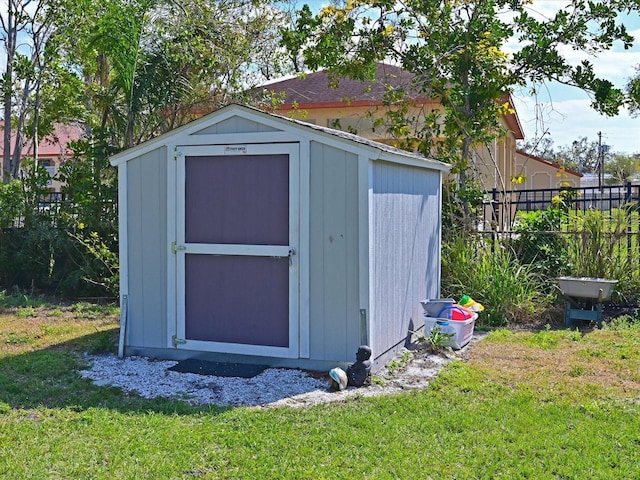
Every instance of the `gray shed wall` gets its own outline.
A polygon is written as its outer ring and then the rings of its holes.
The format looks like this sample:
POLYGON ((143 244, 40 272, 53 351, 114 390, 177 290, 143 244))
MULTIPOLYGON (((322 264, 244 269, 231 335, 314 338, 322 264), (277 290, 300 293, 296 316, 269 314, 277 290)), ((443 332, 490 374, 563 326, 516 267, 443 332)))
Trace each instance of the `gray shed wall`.
POLYGON ((167 342, 167 314, 166 310, 167 278, 167 150, 163 147, 129 161, 127 165, 127 221, 129 291, 128 316, 131 320, 127 327, 127 345, 139 347, 165 347, 167 342))
POLYGON ((370 207, 369 220, 370 250, 369 259, 370 267, 371 317, 371 346, 376 357, 396 346, 400 340, 407 336, 408 330, 422 326, 422 308, 419 301, 425 298, 438 298, 440 286, 440 211, 441 207, 440 192, 440 172, 381 162, 372 162, 372 186, 369 196, 370 207))
POLYGON ((311 146, 310 177, 310 336, 310 358, 315 359, 332 359, 353 362, 360 337, 359 309, 358 248, 358 156, 329 146, 313 142, 311 146))

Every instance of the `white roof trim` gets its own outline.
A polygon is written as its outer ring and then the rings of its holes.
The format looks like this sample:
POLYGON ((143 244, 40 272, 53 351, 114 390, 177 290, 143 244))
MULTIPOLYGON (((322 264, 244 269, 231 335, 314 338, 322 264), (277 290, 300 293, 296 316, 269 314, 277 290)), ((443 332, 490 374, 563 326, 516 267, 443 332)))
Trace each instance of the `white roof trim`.
POLYGON ((293 127, 301 138, 338 144, 343 148, 359 153, 367 152, 372 160, 381 160, 443 171, 447 171, 451 168, 448 164, 413 153, 405 151, 352 134, 295 120, 290 119, 242 105, 232 104, 148 141, 119 153, 110 158, 110 163, 116 166, 154 150, 172 144, 176 144, 176 139, 180 138, 180 144, 188 144, 188 137, 208 127, 224 121, 234 116, 239 116, 285 132, 293 127))

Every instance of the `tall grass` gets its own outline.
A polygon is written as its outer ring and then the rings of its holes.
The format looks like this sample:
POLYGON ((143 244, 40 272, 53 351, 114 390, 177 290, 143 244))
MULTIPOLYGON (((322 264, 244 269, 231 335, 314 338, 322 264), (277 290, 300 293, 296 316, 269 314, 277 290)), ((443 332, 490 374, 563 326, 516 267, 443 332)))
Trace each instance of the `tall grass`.
POLYGON ((542 280, 531 265, 521 264, 510 249, 498 243, 488 244, 481 241, 479 237, 461 235, 452 237, 443 245, 442 262, 442 292, 444 296, 459 298, 464 294, 469 295, 485 306, 485 311, 480 315, 479 322, 494 326, 504 325, 510 323, 528 322, 535 313, 537 308, 549 304, 550 298, 543 293, 542 280))
POLYGON ((640 283, 640 263, 638 259, 640 252, 637 241, 633 242, 634 238, 628 235, 629 227, 637 216, 629 209, 616 209, 606 214, 602 211, 590 210, 573 214, 569 220, 570 228, 574 233, 566 236, 566 245, 569 261, 573 266, 572 276, 615 279, 619 282, 616 289, 618 295, 628 299, 632 297, 637 300, 640 283))

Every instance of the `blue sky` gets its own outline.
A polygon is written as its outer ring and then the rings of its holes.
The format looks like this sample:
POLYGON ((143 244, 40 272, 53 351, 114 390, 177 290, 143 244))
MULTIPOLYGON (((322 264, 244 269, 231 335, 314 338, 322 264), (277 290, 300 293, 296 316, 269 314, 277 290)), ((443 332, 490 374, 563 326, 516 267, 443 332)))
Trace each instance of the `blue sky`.
MULTIPOLYGON (((629 153, 640 153, 640 118, 632 118, 624 108, 617 117, 608 117, 600 115, 590 107, 591 100, 587 94, 579 89, 551 83, 538 90, 537 98, 530 96, 527 88, 513 93, 519 117, 527 139, 531 139, 545 132, 553 140, 555 146, 569 145, 572 141, 584 137, 595 141, 598 137, 598 132, 602 132, 602 142, 611 147, 612 152, 629 153)), ((612 50, 597 57, 591 57, 569 50, 563 52, 571 61, 576 63, 586 58, 593 63, 597 74, 611 81, 618 87, 623 87, 634 72, 636 66, 640 65, 640 16, 637 12, 632 15, 624 17, 623 21, 629 31, 636 39, 632 48, 627 50, 618 44, 612 50)), ((564 2, 535 0, 532 7, 543 13, 549 14, 564 2)))

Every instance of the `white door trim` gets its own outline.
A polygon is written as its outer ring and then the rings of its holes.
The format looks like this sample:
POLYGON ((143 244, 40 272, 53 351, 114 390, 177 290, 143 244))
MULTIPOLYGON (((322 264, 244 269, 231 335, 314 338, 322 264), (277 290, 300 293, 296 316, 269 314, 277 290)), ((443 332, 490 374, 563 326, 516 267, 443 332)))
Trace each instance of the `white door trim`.
POLYGON ((175 239, 173 254, 176 262, 171 262, 169 275, 176 279, 168 283, 175 286, 175 303, 169 301, 169 306, 173 307, 175 312, 175 323, 168 328, 169 346, 184 349, 215 352, 293 358, 299 358, 301 342, 303 346, 309 341, 300 341, 300 260, 298 255, 300 242, 300 143, 286 143, 284 144, 270 144, 177 146, 175 150, 176 166, 172 169, 173 177, 168 179, 169 184, 175 180, 175 187, 168 190, 175 197, 175 216, 172 220, 175 225, 167 225, 169 232, 168 239, 175 239), (277 155, 284 154, 289 155, 289 246, 251 245, 230 245, 185 243, 185 157, 198 156, 255 155, 277 155), (278 257, 290 257, 289 278, 289 338, 288 347, 282 347, 189 340, 185 338, 185 261, 187 254, 244 255, 278 257))

